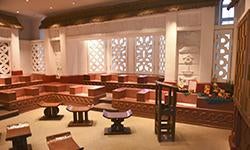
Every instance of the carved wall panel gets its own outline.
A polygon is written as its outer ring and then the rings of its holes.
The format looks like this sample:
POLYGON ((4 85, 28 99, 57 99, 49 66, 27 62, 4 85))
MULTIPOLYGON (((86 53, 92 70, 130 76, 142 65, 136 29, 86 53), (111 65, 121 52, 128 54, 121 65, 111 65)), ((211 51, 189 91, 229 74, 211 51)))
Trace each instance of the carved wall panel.
POLYGON ((161 35, 160 38, 159 45, 160 43, 159 48, 159 73, 164 75, 165 73, 165 69, 166 55, 165 56, 166 50, 166 39, 164 35, 161 35))
POLYGON ((53 61, 55 61, 56 69, 56 73, 58 77, 63 73, 62 70, 62 66, 61 51, 60 40, 52 40, 51 43, 51 45, 53 49, 54 54, 55 58, 54 56, 55 60, 53 61))
POLYGON ((218 81, 224 82, 229 80, 230 78, 231 59, 232 50, 233 34, 233 30, 229 30, 221 29, 215 31, 215 37, 214 52, 214 56, 213 73, 213 77, 216 77, 218 81))
POLYGON ((181 83, 187 84, 188 82, 188 80, 199 80, 199 69, 200 63, 199 65, 200 59, 200 37, 201 39, 200 31, 180 31, 179 33, 178 31, 177 44, 177 48, 178 52, 177 53, 179 58, 178 61, 178 82, 183 82, 181 83))
POLYGON ((112 58, 112 71, 121 72, 126 72, 127 70, 127 38, 113 38, 111 41, 112 58))
POLYGON ((91 40, 87 41, 88 47, 88 68, 89 72, 104 72, 105 70, 105 42, 103 40, 99 39, 100 40, 91 40))
POLYGON ((10 60, 9 55, 10 51, 9 53, 10 49, 10 42, 2 41, 0 41, 0 75, 6 75, 10 74, 10 60))
POLYGON ((39 72, 43 73, 45 70, 45 62, 44 47, 43 42, 33 42, 31 46, 32 46, 32 61, 33 71, 35 72, 39 72))
POLYGON ((136 43, 135 47, 136 51, 135 52, 136 72, 145 73, 149 73, 153 72, 153 37, 152 35, 148 35, 146 36, 140 36, 136 37, 136 43))

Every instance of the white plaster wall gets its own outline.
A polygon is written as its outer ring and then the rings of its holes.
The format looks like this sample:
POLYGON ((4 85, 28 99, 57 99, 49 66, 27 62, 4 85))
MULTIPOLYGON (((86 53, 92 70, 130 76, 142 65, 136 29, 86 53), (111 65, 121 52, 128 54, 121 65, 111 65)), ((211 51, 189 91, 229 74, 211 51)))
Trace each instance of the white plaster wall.
POLYGON ((31 42, 27 40, 21 40, 20 43, 20 52, 21 60, 20 62, 21 70, 23 70, 23 73, 26 74, 31 74, 32 72, 32 57, 31 42))
MULTIPOLYGON (((208 8, 195 9, 176 12, 171 12, 163 14, 143 17, 137 17, 100 23, 90 24, 75 26, 65 27, 65 36, 59 36, 61 47, 65 47, 65 53, 63 58, 64 68, 63 74, 67 75, 82 74, 87 72, 87 51, 83 42, 84 40, 93 38, 104 37, 127 35, 132 35, 140 33, 149 33, 165 31, 167 39, 166 46, 166 74, 165 72, 166 81, 170 81, 174 82, 177 81, 178 68, 177 67, 178 58, 176 54, 177 50, 177 30, 199 31, 201 35, 200 40, 200 48, 201 50, 200 55, 200 60, 195 60, 196 63, 200 65, 200 67, 194 67, 195 70, 199 71, 198 75, 201 82, 210 82, 211 78, 212 64, 213 51, 214 15, 214 7, 206 7, 208 8)), ((51 35, 46 30, 45 34, 46 62, 47 66, 46 69, 47 73, 52 74, 56 72, 54 58, 50 41, 51 35)), ((134 64, 129 61, 128 72, 134 71, 130 66, 134 64)), ((134 47, 129 48, 129 54, 134 53, 134 47)))
POLYGON ((86 51, 84 47, 84 44, 81 40, 77 39, 66 39, 66 54, 67 58, 66 67, 68 68, 66 72, 66 75, 75 75, 87 73, 87 57, 86 51))

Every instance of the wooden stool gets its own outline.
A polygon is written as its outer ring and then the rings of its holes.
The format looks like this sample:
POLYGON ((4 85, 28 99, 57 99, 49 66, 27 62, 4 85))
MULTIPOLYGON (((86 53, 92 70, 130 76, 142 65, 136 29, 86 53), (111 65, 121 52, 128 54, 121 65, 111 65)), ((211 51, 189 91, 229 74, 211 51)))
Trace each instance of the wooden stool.
POLYGON ((27 140, 26 138, 32 135, 30 129, 29 124, 27 123, 18 123, 20 124, 15 124, 7 126, 6 139, 6 141, 10 141, 11 139, 13 147, 12 150, 31 150, 32 148, 30 144, 27 144, 27 140))
POLYGON ((123 120, 130 117, 131 115, 132 117, 132 112, 133 111, 129 110, 125 112, 109 112, 104 110, 103 112, 103 116, 106 118, 111 119, 112 122, 114 122, 111 126, 110 128, 105 128, 104 131, 104 135, 108 135, 123 134, 131 134, 131 131, 129 127, 124 127, 122 124, 123 120))
POLYGON ((66 109, 71 112, 73 113, 73 121, 71 121, 68 125, 69 127, 78 126, 91 126, 93 125, 93 121, 92 120, 88 120, 88 112, 91 108, 92 110, 92 106, 76 106, 69 105, 66 109), (85 117, 83 120, 83 111, 85 113, 85 117))
POLYGON ((84 148, 79 146, 74 140, 72 137, 70 132, 64 132, 66 133, 62 133, 49 136, 46 137, 47 144, 49 148, 49 150, 83 150, 84 148))
POLYGON ((45 107, 44 114, 44 116, 39 119, 42 120, 61 120, 63 116, 64 115, 58 115, 59 111, 59 110, 58 106, 61 105, 61 102, 47 102, 41 101, 41 102, 37 104, 41 107, 45 107))

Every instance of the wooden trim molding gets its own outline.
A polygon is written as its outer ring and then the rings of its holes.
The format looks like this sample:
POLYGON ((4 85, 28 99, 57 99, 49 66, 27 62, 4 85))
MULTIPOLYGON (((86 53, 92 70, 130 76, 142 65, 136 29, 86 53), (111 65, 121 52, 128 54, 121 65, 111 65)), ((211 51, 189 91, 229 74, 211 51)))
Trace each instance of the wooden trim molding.
POLYGON ((5 27, 9 28, 22 29, 23 27, 16 17, 15 16, 11 16, 4 14, 0 13, 0 27, 5 27))
POLYGON ((130 2, 113 5, 102 7, 90 8, 72 12, 68 13, 51 16, 46 17, 42 22, 39 28, 43 28, 58 27, 74 25, 103 22, 112 20, 128 18, 129 17, 143 16, 161 13, 188 9, 206 7, 210 6, 214 6, 218 4, 218 0, 139 0, 130 2))

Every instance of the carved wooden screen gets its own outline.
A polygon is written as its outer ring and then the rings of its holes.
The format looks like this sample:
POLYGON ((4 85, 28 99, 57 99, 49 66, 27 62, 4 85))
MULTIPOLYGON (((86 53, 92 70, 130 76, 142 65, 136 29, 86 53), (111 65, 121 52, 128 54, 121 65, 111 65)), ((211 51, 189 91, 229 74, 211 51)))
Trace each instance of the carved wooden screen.
POLYGON ((10 60, 9 55, 10 51, 9 53, 10 49, 10 42, 2 41, 0 41, 0 75, 6 75, 10 74, 10 60))
POLYGON ((112 71, 121 72, 126 72, 127 70, 127 38, 113 38, 111 41, 112 58, 112 71))
POLYGON ((236 147, 231 147, 231 149, 248 150, 250 149, 250 139, 249 141, 250 135, 250 11, 249 9, 245 16, 240 22, 238 26, 237 52, 236 64, 235 83, 234 93, 234 97, 236 101, 236 105, 238 109, 235 109, 235 117, 233 133, 231 137, 232 139, 230 146, 234 146, 236 147))
POLYGON ((103 40, 99 39, 97 40, 91 40, 87 41, 88 47, 88 68, 89 72, 104 72, 105 70, 105 42, 103 40))
POLYGON ((33 72, 39 72, 43 73, 45 70, 45 63, 44 48, 43 42, 39 42, 41 41, 37 42, 33 42, 32 45, 32 60, 33 72))
POLYGON ((159 73, 164 75, 165 73, 165 63, 166 61, 165 62, 166 56, 165 58, 166 54, 165 56, 166 50, 166 40, 164 35, 162 35, 160 36, 159 47, 159 73))
POLYGON ((243 111, 250 116, 250 68, 250 28, 250 16, 248 12, 248 18, 244 18, 241 22, 238 31, 238 42, 237 51, 236 66, 235 85, 235 96, 236 100, 240 102, 240 106, 242 110, 243 111))
POLYGON ((215 37, 214 52, 214 56, 213 73, 213 77, 217 77, 217 81, 224 82, 229 80, 230 79, 231 61, 232 50, 233 34, 233 29, 219 29, 215 31, 215 37))
POLYGON ((144 36, 138 36, 136 37, 135 52, 136 72, 141 73, 152 73, 153 71, 153 36, 151 35, 148 35, 144 36))

